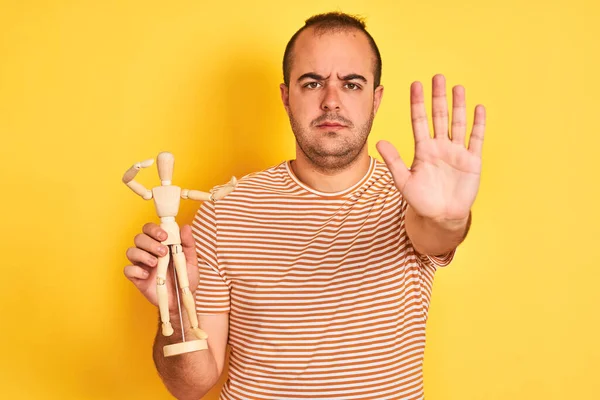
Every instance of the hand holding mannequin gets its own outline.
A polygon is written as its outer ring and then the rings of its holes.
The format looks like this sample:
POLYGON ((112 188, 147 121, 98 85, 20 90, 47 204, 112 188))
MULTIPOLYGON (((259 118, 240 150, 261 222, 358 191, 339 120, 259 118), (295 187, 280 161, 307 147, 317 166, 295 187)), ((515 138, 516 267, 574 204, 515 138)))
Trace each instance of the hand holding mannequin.
MULTIPOLYGON (((167 238, 167 233, 157 223, 146 223, 142 229, 142 233, 137 234, 134 239, 135 246, 127 249, 126 256, 132 264, 125 267, 124 272, 127 277, 150 303, 157 307, 159 307, 156 286, 156 279, 158 259, 166 255, 169 250, 168 246, 163 245, 162 241, 167 238)), ((183 252, 185 256, 190 292, 195 292, 199 282, 196 250, 190 225, 182 225, 180 233, 183 252)), ((178 308, 174 282, 171 278, 167 281, 168 295, 168 307, 171 312, 177 312, 178 308)), ((173 267, 171 262, 168 267, 173 267)))
MULTIPOLYGON (((156 158, 161 185, 149 190, 133 179, 139 170, 152 164, 152 159, 134 165, 123 175, 123 182, 137 194, 146 200, 153 198, 157 213, 161 220, 160 228, 154 224, 147 224, 144 228, 144 234, 136 236, 136 248, 129 249, 127 256, 133 264, 125 268, 125 274, 138 288, 151 303, 158 306, 162 324, 162 334, 167 337, 173 334, 170 318, 170 310, 173 310, 174 295, 179 293, 167 282, 174 281, 167 276, 168 265, 173 265, 177 273, 177 280, 175 284, 179 283, 182 299, 192 329, 197 338, 203 341, 208 338, 206 334, 199 326, 193 294, 198 284, 198 272, 193 239, 189 227, 182 231, 183 237, 175 220, 179 208, 180 196, 185 199, 217 201, 221 199, 234 190, 237 182, 234 176, 229 183, 209 193, 186 189, 182 191, 180 187, 171 185, 174 161, 172 154, 163 151, 156 158), (156 293, 152 295, 150 285, 155 282, 156 293)), ((185 342, 165 347, 165 356, 206 348, 206 343, 197 341, 187 342, 185 342)), ((179 302, 175 302, 177 309, 179 309, 179 302)))

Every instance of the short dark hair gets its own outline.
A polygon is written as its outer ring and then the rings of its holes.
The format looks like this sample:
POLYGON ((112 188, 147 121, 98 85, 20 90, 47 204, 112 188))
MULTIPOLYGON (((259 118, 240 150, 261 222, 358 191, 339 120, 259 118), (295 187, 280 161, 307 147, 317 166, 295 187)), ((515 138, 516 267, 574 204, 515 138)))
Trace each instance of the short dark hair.
POLYGON ((373 51, 375 57, 374 70, 374 89, 379 87, 382 73, 382 62, 379 50, 372 36, 367 32, 365 23, 363 18, 339 12, 330 12, 328 13, 314 15, 305 21, 305 25, 294 34, 288 43, 284 52, 283 65, 283 69, 284 83, 289 86, 291 66, 293 59, 292 53, 294 45, 299 35, 306 29, 310 27, 314 27, 316 33, 323 33, 355 29, 363 32, 366 36, 373 51))

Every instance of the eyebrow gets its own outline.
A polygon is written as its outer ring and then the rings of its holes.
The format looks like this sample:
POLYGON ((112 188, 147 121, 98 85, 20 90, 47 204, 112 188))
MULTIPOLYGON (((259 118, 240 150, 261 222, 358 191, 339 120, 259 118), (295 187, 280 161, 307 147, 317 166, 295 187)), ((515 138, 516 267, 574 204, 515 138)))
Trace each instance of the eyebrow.
MULTIPOLYGON (((368 80, 363 76, 358 74, 353 73, 344 76, 338 77, 339 79, 344 81, 355 80, 360 80, 367 84, 368 80)), ((298 82, 299 82, 305 79, 326 80, 327 78, 323 76, 313 72, 309 72, 302 75, 298 78, 298 82)))
POLYGON ((367 79, 363 76, 358 74, 350 74, 345 76, 339 77, 340 79, 345 81, 354 80, 360 80, 364 82, 365 83, 367 83, 367 79))

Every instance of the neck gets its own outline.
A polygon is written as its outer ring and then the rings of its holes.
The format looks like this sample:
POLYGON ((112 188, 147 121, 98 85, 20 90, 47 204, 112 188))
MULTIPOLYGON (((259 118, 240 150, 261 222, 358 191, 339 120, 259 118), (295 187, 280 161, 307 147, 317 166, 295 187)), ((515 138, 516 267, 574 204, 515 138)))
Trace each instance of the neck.
POLYGON ((315 190, 326 193, 333 193, 343 191, 351 187, 360 181, 366 174, 370 165, 370 158, 367 151, 367 146, 366 146, 352 162, 340 169, 331 170, 320 168, 312 163, 305 155, 298 151, 296 159, 291 162, 290 165, 295 175, 301 182, 315 190))

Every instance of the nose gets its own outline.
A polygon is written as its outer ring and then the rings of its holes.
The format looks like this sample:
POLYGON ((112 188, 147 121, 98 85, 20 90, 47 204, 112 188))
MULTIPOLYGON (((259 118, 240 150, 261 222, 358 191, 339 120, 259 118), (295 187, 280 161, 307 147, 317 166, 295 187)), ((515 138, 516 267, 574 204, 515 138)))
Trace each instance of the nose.
POLYGON ((323 92, 324 96, 321 103, 321 109, 325 111, 339 111, 341 107, 341 103, 340 99, 339 94, 336 88, 332 86, 327 86, 323 92))

